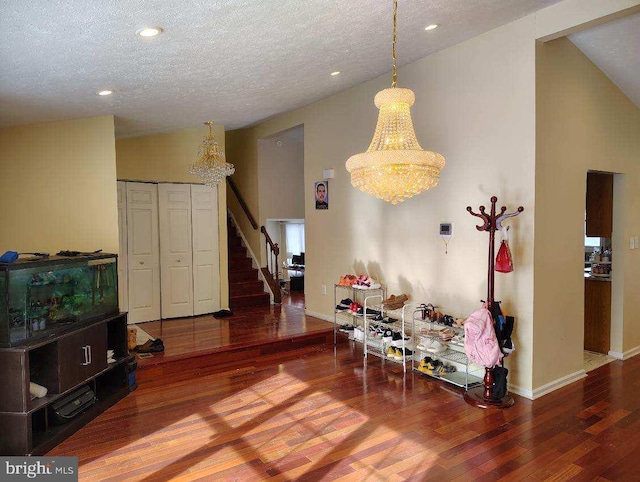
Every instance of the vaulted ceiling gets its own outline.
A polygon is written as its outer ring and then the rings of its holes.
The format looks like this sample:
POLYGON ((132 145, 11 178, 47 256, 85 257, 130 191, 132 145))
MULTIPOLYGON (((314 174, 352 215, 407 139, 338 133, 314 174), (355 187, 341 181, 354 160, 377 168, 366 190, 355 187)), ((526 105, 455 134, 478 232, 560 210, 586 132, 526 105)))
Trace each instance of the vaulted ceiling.
MULTIPOLYGON (((206 120, 214 120, 229 129, 243 127, 321 99, 391 71, 392 0, 29 0, 3 0, 0 4, 0 127, 111 114, 116 118, 116 136, 125 137, 194 127, 206 120), (165 31, 155 38, 142 38, 135 33, 145 26, 160 26, 165 31), (95 94, 102 89, 114 90, 111 96, 100 97, 95 94)), ((546 7, 560 0, 400 0, 398 10, 398 64, 406 64, 546 7), (436 30, 424 31, 428 24, 440 24, 436 30)))

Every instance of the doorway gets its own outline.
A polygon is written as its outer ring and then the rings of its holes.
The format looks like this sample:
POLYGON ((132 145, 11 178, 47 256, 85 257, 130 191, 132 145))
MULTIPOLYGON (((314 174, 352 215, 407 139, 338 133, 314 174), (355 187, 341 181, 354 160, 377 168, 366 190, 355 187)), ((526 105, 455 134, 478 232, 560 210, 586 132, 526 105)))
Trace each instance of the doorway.
POLYGON ((612 291, 611 278, 614 265, 612 248, 613 226, 614 174, 604 172, 588 171, 586 178, 586 199, 584 241, 584 366, 586 372, 614 360, 609 354, 611 347, 612 291))

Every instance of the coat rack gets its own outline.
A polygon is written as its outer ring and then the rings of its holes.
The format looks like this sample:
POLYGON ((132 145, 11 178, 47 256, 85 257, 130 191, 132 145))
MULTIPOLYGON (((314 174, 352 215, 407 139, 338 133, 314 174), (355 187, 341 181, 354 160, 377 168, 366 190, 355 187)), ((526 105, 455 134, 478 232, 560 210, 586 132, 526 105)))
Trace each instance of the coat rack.
MULTIPOLYGON (((495 232, 502 229, 502 222, 508 218, 517 216, 525 209, 520 205, 515 213, 506 213, 506 207, 502 206, 499 214, 496 214, 496 207, 497 197, 492 195, 490 215, 485 212, 485 206, 479 206, 480 213, 474 213, 470 205, 466 208, 469 213, 483 220, 483 224, 475 227, 480 231, 485 231, 489 232, 489 246, 486 308, 493 313, 492 309, 495 302, 494 295, 495 260, 495 232)), ((485 367, 485 373, 482 386, 471 389, 465 392, 464 399, 471 405, 482 408, 508 408, 514 404, 514 399, 507 394, 501 399, 497 400, 493 400, 493 386, 494 380, 493 367, 485 367)))

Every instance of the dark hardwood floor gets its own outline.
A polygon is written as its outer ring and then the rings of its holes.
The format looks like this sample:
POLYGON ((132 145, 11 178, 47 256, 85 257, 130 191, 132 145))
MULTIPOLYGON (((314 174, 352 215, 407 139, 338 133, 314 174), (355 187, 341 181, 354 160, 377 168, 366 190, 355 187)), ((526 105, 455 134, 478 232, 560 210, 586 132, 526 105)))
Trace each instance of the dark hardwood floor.
MULTIPOLYGON (((417 372, 403 373, 401 365, 371 357, 365 365, 360 346, 344 340, 335 347, 330 343, 258 354, 251 350, 209 363, 209 356, 184 357, 139 371, 139 388, 50 452, 49 456, 78 455, 81 481, 243 480, 355 480, 359 481, 432 480, 592 480, 631 481, 640 479, 640 357, 613 362, 590 373, 587 378, 533 402, 516 396, 516 406, 505 410, 484 411, 465 404, 460 391, 417 372)), ((291 331, 295 316, 284 307, 266 307, 262 317, 255 315, 255 329, 260 333, 266 320, 281 319, 285 312, 291 331)), ((311 322, 298 308, 298 321, 311 322)))

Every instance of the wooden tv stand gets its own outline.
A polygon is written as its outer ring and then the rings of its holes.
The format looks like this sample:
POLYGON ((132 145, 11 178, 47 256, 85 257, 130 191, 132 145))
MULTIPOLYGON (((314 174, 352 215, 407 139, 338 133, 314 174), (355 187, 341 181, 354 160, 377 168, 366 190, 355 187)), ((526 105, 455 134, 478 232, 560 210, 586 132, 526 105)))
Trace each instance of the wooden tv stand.
POLYGON ((43 455, 130 392, 129 381, 129 363, 134 358, 127 352, 127 314, 119 314, 77 328, 71 331, 47 339, 35 340, 24 345, 10 348, 0 348, 0 420, 2 431, 0 438, 0 455, 43 455), (96 403, 85 411, 66 423, 56 424, 50 414, 50 404, 82 385, 88 385, 96 395, 96 403), (46 397, 31 400, 30 391, 30 381, 48 388, 46 397), (114 349, 115 363, 107 363, 107 349, 114 349))

